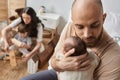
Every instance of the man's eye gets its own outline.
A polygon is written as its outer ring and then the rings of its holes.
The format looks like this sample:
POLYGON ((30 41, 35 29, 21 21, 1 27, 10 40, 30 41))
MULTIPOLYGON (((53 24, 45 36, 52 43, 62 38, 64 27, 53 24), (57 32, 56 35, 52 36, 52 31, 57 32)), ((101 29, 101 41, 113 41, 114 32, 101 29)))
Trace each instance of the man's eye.
POLYGON ((76 25, 76 28, 81 29, 85 28, 81 25, 76 25))
POLYGON ((99 23, 98 23, 91 25, 91 28, 95 28, 99 27, 99 23))

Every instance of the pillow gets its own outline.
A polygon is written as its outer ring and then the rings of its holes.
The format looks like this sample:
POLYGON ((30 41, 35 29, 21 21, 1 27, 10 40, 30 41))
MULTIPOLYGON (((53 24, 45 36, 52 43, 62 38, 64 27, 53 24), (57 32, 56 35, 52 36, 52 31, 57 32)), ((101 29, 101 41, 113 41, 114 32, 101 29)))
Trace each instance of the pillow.
POLYGON ((104 23, 104 28, 108 33, 112 38, 113 36, 113 40, 114 38, 118 43, 120 46, 120 14, 112 13, 113 12, 108 12, 107 15, 106 19, 104 23))

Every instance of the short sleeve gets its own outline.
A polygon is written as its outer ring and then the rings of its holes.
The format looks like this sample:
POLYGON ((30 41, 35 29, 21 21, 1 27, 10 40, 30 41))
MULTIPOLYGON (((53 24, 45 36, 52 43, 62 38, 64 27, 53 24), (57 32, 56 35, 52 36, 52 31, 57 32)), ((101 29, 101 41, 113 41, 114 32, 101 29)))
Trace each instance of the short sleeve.
POLYGON ((38 32, 37 37, 37 42, 41 42, 42 41, 43 29, 42 25, 39 23, 37 28, 38 32))
POLYGON ((17 25, 21 23, 22 19, 21 21, 21 17, 20 17, 15 20, 10 24, 8 26, 12 28, 17 26, 17 25))

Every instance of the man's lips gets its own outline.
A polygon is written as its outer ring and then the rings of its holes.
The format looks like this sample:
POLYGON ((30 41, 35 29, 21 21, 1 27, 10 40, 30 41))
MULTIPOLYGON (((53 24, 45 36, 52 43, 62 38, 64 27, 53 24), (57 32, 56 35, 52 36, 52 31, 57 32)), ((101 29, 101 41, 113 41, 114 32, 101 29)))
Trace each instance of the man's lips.
POLYGON ((90 38, 89 39, 85 39, 83 40, 87 43, 92 43, 96 40, 94 38, 90 38))

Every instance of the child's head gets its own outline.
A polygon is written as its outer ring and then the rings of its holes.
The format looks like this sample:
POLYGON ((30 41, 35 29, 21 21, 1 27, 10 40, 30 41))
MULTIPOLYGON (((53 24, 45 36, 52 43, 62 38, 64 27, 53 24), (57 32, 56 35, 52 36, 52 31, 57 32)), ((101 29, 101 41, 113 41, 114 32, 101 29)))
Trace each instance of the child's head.
POLYGON ((75 48, 75 52, 70 56, 77 56, 83 54, 85 54, 87 51, 86 46, 83 40, 82 40, 78 37, 73 36, 68 38, 67 38, 64 43, 64 51, 66 52, 73 48, 75 48))
POLYGON ((18 26, 18 31, 22 37, 27 37, 28 35, 28 29, 26 29, 26 26, 22 24, 18 26))

